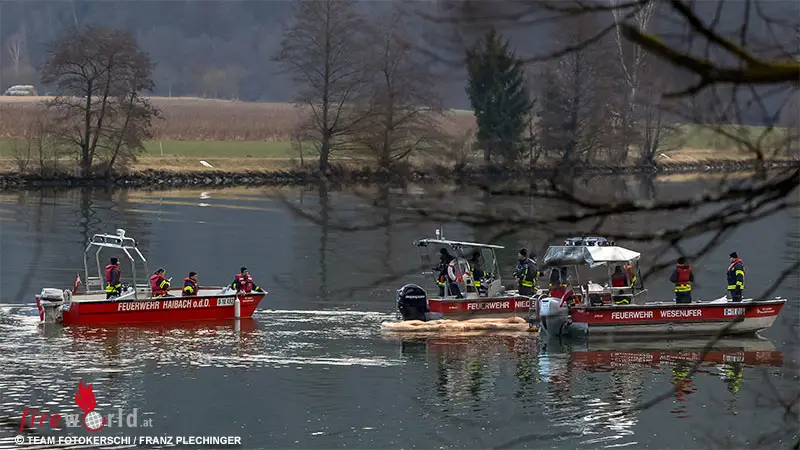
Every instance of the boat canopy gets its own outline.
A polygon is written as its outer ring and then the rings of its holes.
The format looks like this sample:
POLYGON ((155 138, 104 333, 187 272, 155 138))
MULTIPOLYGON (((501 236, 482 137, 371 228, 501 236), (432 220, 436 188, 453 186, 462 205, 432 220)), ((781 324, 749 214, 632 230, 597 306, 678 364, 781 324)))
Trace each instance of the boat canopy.
POLYGON ((476 243, 470 242, 454 241, 441 239, 422 239, 413 243, 419 247, 426 247, 432 244, 444 245, 448 245, 454 247, 488 248, 493 249, 502 249, 506 247, 496 245, 476 243))
POLYGON ((543 267, 552 266, 588 265, 591 267, 596 267, 609 262, 630 262, 637 261, 640 257, 640 253, 618 246, 551 246, 547 251, 543 259, 543 267))

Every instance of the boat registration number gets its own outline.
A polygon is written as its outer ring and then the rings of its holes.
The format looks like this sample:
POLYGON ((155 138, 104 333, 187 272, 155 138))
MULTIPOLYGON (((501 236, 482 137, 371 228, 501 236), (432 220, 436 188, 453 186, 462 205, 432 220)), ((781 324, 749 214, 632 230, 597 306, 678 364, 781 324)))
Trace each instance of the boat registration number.
POLYGON ((745 313, 745 309, 743 308, 725 308, 724 311, 724 315, 727 316, 735 316, 744 315, 745 313))
POLYGON ((234 298, 219 298, 217 301, 217 306, 226 306, 233 305, 234 303, 234 298))

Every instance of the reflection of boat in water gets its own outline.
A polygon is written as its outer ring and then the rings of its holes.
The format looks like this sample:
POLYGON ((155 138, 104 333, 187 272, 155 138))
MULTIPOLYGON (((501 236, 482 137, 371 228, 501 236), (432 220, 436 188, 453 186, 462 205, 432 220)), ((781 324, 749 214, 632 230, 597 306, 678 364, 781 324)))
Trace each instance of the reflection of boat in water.
POLYGON ((655 368, 665 364, 674 365, 680 362, 700 362, 714 364, 738 363, 748 366, 768 366, 779 367, 783 366, 783 356, 770 341, 761 339, 735 339, 729 338, 720 340, 707 348, 708 340, 690 340, 659 342, 613 343, 598 344, 590 342, 583 348, 571 351, 570 363, 572 367, 593 371, 608 371, 619 366, 641 366, 655 368))
POLYGON ((171 297, 153 297, 149 283, 137 284, 136 261, 132 255, 136 255, 148 274, 147 262, 134 239, 125 235, 125 230, 119 229, 116 235, 104 234, 95 234, 84 252, 84 266, 86 277, 86 292, 77 293, 77 281, 72 290, 45 288, 35 298, 41 321, 47 323, 61 323, 65 325, 82 324, 123 324, 151 322, 155 323, 250 318, 267 292, 238 292, 228 287, 214 286, 200 286, 196 295, 181 296, 182 287, 170 288, 171 297), (119 296, 109 299, 103 287, 105 281, 100 264, 100 252, 104 249, 114 249, 126 254, 131 264, 133 287, 122 283, 122 289, 119 296), (87 256, 91 249, 96 249, 97 277, 89 277, 87 256))
POLYGON ((563 288, 555 295, 540 299, 539 304, 542 329, 553 335, 566 334, 595 336, 602 335, 698 336, 751 334, 771 327, 786 302, 785 297, 765 300, 744 299, 740 302, 731 302, 724 297, 708 302, 697 301, 687 304, 677 304, 673 301, 648 302, 643 284, 638 270, 633 270, 640 260, 640 253, 616 245, 604 238, 571 238, 561 246, 550 246, 543 259, 543 268, 549 267, 565 273, 562 277, 563 288), (599 278, 612 281, 604 286, 588 280, 584 285, 580 279, 578 267, 598 268, 605 267, 607 272, 599 278), (614 286, 612 267, 631 267, 626 279, 626 286, 614 286), (567 268, 573 268, 572 273, 568 273, 567 268))

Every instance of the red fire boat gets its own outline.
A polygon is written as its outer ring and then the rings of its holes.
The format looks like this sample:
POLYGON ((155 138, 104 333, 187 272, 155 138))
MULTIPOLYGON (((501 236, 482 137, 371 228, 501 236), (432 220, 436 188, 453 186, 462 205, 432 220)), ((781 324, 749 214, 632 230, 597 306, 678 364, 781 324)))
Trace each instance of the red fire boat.
POLYGON ((724 297, 707 302, 694 301, 688 304, 677 304, 673 301, 649 301, 638 268, 640 253, 616 245, 604 238, 570 238, 561 246, 551 246, 544 257, 543 268, 551 267, 555 273, 562 273, 563 294, 541 298, 539 303, 541 326, 548 334, 607 335, 661 335, 708 336, 717 334, 730 335, 752 334, 771 327, 786 302, 786 298, 760 299, 745 298, 740 302, 734 302, 724 297), (615 266, 625 266, 631 275, 629 285, 622 287, 612 287, 610 281, 603 285, 591 281, 581 282, 581 269, 604 268, 606 273, 598 276, 587 271, 582 274, 609 281, 615 266), (628 304, 615 304, 615 299, 628 299, 628 304))
MULTIPOLYGON (((442 319, 459 320, 479 318, 499 318, 516 317, 535 318, 538 311, 537 295, 529 296, 520 295, 516 290, 509 290, 504 287, 500 274, 495 250, 505 248, 501 246, 480 243, 445 240, 440 230, 436 229, 436 238, 419 240, 413 243, 419 248, 423 266, 432 267, 431 249, 446 249, 454 253, 455 269, 458 279, 454 284, 458 286, 458 292, 451 291, 451 286, 447 283, 438 288, 438 295, 430 294, 417 284, 408 284, 397 290, 397 306, 399 315, 402 320, 437 320, 442 319), (473 272, 469 260, 474 262, 476 257, 484 275, 478 280, 473 280, 473 272)), ((435 273, 431 271, 422 273, 435 281, 435 273)))
POLYGON ((149 283, 137 284, 136 256, 148 275, 147 262, 133 238, 125 236, 125 230, 119 228, 116 234, 94 234, 84 253, 84 267, 86 279, 85 292, 78 292, 81 277, 77 277, 72 289, 45 288, 35 298, 41 321, 45 323, 60 323, 64 325, 125 324, 176 322, 250 318, 267 292, 238 292, 227 286, 200 286, 197 295, 182 296, 182 287, 169 288, 169 293, 172 297, 153 297, 149 283), (105 279, 100 262, 100 252, 104 249, 120 250, 130 260, 133 285, 123 284, 119 297, 108 299, 104 288, 105 279), (89 277, 87 256, 93 248, 98 277, 89 277))

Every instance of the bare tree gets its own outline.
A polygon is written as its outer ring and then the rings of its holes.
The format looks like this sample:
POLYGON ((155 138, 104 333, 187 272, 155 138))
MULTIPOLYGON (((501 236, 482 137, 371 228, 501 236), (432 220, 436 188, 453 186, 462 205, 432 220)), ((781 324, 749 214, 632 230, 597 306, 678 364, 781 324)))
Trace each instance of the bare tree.
POLYGON ((48 59, 42 69, 42 83, 54 84, 59 91, 59 95, 45 103, 49 111, 54 114, 55 132, 62 141, 76 148, 82 174, 87 177, 92 171, 95 158, 98 154, 104 154, 107 165, 104 171, 109 175, 121 150, 128 151, 127 160, 134 157, 136 151, 142 148, 142 139, 148 136, 151 119, 159 113, 141 94, 152 91, 153 85, 151 78, 152 64, 147 54, 141 51, 133 37, 124 31, 98 27, 71 29, 64 38, 51 43, 48 59))
MULTIPOLYGON (((612 54, 609 40, 593 49, 581 49, 538 64, 542 67, 540 79, 540 105, 539 114, 542 125, 539 140, 551 156, 557 156, 563 165, 591 161, 600 158, 601 149, 608 147, 608 137, 613 129, 622 127, 613 123, 620 112, 613 101, 614 70, 610 58, 612 54)), ((577 18, 555 32, 554 40, 561 46, 571 46, 583 41, 593 34, 594 23, 584 18, 577 18)))
POLYGON ((15 76, 19 75, 20 66, 26 54, 26 35, 24 26, 21 26, 19 30, 6 39, 6 49, 11 60, 15 76))
POLYGON ((298 106, 309 108, 313 119, 314 141, 319 151, 319 169, 323 172, 328 171, 331 154, 339 148, 348 144, 348 139, 366 117, 362 107, 365 100, 369 72, 366 61, 368 44, 365 21, 358 10, 358 3, 351 0, 320 0, 311 2, 299 2, 296 11, 295 22, 284 34, 280 50, 275 58, 301 87, 296 99, 298 106))
POLYGON ((374 30, 376 37, 371 60, 374 64, 372 76, 369 110, 371 114, 360 126, 356 141, 377 159, 379 167, 390 170, 396 163, 414 152, 441 143, 442 134, 438 125, 443 113, 443 106, 437 87, 436 78, 418 60, 409 41, 409 29, 405 16, 396 5, 388 14, 378 20, 381 27, 374 30))

